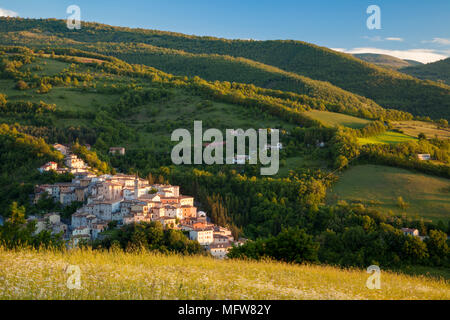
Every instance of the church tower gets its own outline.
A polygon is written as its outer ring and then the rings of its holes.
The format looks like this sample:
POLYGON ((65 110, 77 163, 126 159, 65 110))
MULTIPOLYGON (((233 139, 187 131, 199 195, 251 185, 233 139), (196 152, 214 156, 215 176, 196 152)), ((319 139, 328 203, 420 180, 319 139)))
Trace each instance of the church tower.
POLYGON ((134 185, 134 193, 135 199, 138 199, 139 195, 139 178, 137 173, 135 178, 134 185))

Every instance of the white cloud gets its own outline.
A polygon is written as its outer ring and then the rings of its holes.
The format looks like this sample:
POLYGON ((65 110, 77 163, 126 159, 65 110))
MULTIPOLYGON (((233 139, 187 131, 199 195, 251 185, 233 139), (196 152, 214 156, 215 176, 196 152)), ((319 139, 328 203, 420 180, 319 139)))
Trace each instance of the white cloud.
POLYGON ((377 42, 379 41, 383 41, 383 39, 379 36, 375 36, 371 37, 367 36, 363 36, 363 38, 368 40, 371 41, 377 42))
POLYGON ((18 13, 13 11, 1 8, 0 9, 0 17, 17 17, 18 15, 18 13))
POLYGON ((401 59, 405 59, 418 61, 424 63, 429 63, 433 62, 447 58, 450 54, 450 52, 446 51, 442 51, 438 52, 434 50, 426 49, 420 49, 398 50, 392 50, 375 48, 367 47, 361 48, 346 49, 338 48, 331 49, 333 50, 351 54, 370 53, 380 54, 384 54, 396 57, 401 59))
POLYGON ((372 36, 374 37, 367 36, 363 36, 364 39, 374 42, 387 41, 400 41, 400 42, 404 41, 404 39, 399 37, 389 37, 383 38, 379 36, 372 36))
POLYGON ((385 40, 390 41, 398 41, 403 42, 404 40, 403 38, 397 37, 388 37, 386 38, 385 39, 385 40))
POLYGON ((450 39, 442 38, 435 38, 430 42, 435 43, 442 45, 450 45, 450 39))

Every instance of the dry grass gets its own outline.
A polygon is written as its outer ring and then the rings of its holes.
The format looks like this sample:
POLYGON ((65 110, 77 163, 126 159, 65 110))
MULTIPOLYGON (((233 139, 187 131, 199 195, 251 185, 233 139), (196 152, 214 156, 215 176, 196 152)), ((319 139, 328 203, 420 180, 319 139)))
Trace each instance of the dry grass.
POLYGON ((365 285, 369 274, 360 270, 343 270, 331 267, 313 266, 299 266, 270 262, 220 261, 205 257, 162 256, 149 253, 133 254, 84 251, 58 252, 24 250, 13 252, 0 249, 0 299, 184 299, 450 299, 450 285, 447 281, 421 277, 415 277, 385 272, 381 276, 381 290, 368 290, 365 285), (66 285, 69 276, 65 271, 68 265, 77 265, 81 270, 81 290, 69 290, 66 285))
POLYGON ((424 133, 428 138, 433 138, 436 136, 441 139, 450 139, 450 129, 444 128, 439 129, 436 124, 430 122, 416 121, 403 121, 399 122, 393 122, 392 124, 394 128, 401 130, 407 135, 417 137, 420 133, 424 133))

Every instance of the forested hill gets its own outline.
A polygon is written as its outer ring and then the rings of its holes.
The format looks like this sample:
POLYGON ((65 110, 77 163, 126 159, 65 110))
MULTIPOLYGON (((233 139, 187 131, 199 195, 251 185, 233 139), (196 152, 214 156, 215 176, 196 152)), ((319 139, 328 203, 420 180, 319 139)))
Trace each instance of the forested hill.
MULTIPOLYGON (((264 64, 251 69, 253 71, 274 67, 278 77, 283 70, 295 77, 292 73, 317 80, 327 81, 338 87, 373 100, 383 107, 405 110, 417 115, 429 116, 433 118, 450 118, 450 87, 444 84, 421 80, 405 74, 373 65, 348 55, 325 48, 299 41, 260 41, 230 40, 207 37, 199 37, 161 31, 115 27, 93 23, 84 23, 82 31, 71 31, 66 28, 65 21, 55 20, 41 20, 0 18, 1 42, 5 44, 27 44, 30 40, 36 44, 54 46, 58 45, 71 46, 86 50, 98 51, 98 47, 103 47, 102 54, 119 55, 123 60, 135 63, 138 55, 141 63, 157 66, 167 72, 192 75, 191 60, 200 65, 196 70, 201 76, 210 80, 215 79, 244 82, 242 78, 223 79, 230 76, 226 73, 230 65, 239 68, 243 62, 224 57, 210 56, 215 55, 246 58, 253 61, 246 61, 247 66, 257 62, 264 64), (169 55, 156 51, 154 47, 179 50, 192 55, 173 52, 169 55), (123 44, 119 52, 114 46, 104 46, 110 42, 123 44), (142 46, 136 51, 136 45, 141 43, 155 46, 149 47, 142 46)), ((248 82, 271 88, 293 91, 299 81, 300 86, 305 85, 299 80, 269 81, 272 74, 267 74, 263 84, 259 72, 245 72, 248 82)))
POLYGON ((403 72, 421 79, 428 79, 436 81, 441 81, 449 85, 450 85, 450 58, 446 59, 424 65, 417 66, 413 66, 401 69, 401 72, 403 72))
POLYGON ((388 68, 396 70, 403 68, 412 66, 423 65, 422 63, 416 61, 410 60, 405 60, 388 55, 382 54, 364 53, 362 54, 353 54, 353 56, 361 60, 378 65, 379 66, 388 68))

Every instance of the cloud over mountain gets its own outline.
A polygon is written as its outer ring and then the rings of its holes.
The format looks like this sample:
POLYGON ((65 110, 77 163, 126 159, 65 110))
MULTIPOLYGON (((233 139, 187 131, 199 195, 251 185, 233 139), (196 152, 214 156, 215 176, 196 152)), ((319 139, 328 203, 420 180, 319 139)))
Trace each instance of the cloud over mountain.
POLYGON ((359 48, 348 49, 342 48, 333 48, 333 50, 351 54, 372 53, 379 54, 383 54, 393 56, 402 59, 413 60, 418 61, 424 63, 429 63, 444 59, 448 57, 448 53, 444 54, 435 50, 429 49, 419 49, 397 50, 393 50, 376 48, 368 47, 363 47, 359 48))
POLYGON ((11 10, 0 8, 0 17, 17 17, 18 15, 18 13, 11 10))

